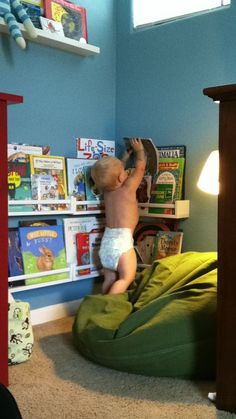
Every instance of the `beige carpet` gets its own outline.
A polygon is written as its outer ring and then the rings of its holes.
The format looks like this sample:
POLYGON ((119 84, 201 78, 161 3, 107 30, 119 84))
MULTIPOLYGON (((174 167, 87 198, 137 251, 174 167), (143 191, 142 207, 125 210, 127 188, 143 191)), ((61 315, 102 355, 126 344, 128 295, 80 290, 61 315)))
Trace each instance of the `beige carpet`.
POLYGON ((24 419, 133 419, 173 419, 177 418, 186 419, 236 418, 236 415, 221 411, 217 411, 214 404, 207 399, 208 391, 215 391, 215 384, 208 382, 193 382, 182 380, 163 378, 147 377, 115 371, 92 363, 82 357, 73 346, 71 332, 72 318, 67 318, 34 327, 35 343, 32 358, 25 363, 9 367, 9 389, 15 397, 24 419))

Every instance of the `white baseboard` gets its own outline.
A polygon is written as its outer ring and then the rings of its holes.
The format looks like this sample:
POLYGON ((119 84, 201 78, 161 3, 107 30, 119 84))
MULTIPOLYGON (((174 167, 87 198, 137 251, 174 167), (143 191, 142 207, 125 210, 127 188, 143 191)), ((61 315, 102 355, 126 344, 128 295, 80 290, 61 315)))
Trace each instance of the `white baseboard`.
POLYGON ((37 309, 31 310, 31 319, 32 325, 36 325, 40 324, 59 319, 65 317, 74 315, 77 311, 78 308, 82 301, 82 299, 78 299, 80 300, 75 300, 59 304, 52 305, 37 309))

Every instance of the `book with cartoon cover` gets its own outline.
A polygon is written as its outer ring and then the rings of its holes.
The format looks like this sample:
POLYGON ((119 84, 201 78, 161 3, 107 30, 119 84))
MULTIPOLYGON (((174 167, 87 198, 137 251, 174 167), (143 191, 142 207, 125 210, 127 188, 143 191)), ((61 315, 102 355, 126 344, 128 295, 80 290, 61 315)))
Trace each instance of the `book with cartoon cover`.
MULTIPOLYGON (((53 225, 49 226, 25 227, 19 227, 19 235, 25 275, 40 272, 51 271, 67 267, 66 256, 62 225, 53 225)), ((69 277, 68 273, 59 273, 33 278, 28 278, 24 281, 26 285, 31 285, 45 282, 49 282, 68 278, 69 277)))
POLYGON ((168 256, 172 256, 181 253, 182 248, 183 236, 183 232, 177 231, 158 231, 155 237, 154 242, 153 250, 152 261, 163 258, 168 256))

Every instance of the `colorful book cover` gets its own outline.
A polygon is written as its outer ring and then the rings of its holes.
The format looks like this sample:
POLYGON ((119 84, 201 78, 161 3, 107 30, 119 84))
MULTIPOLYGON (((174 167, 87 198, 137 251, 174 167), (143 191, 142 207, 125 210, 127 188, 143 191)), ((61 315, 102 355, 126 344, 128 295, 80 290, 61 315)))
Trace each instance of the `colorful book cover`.
POLYGON ((93 233, 89 233, 89 246, 90 260, 91 266, 92 264, 91 271, 96 271, 100 269, 102 267, 99 255, 99 251, 103 234, 104 233, 99 232, 95 232, 93 233))
MULTIPOLYGON (((38 174, 45 175, 51 175, 57 183, 58 199, 67 199, 67 188, 66 175, 65 158, 61 156, 46 156, 30 155, 30 167, 32 175, 38 174)), ((67 205, 57 205, 57 209, 65 209, 67 205)))
MULTIPOLYGON (((31 175, 31 177, 32 199, 37 200, 59 200, 59 193, 57 179, 51 175, 37 174, 31 175)), ((36 204, 37 210, 57 210, 58 208, 58 204, 36 204)))
MULTIPOLYGON (((8 161, 8 199, 17 201, 18 200, 27 200, 31 199, 31 183, 30 170, 30 166, 29 162, 12 161, 8 161)), ((21 205, 21 204, 15 205, 10 205, 10 212, 16 212, 23 211, 25 212, 34 210, 32 205, 21 205)))
POLYGON ((157 149, 159 154, 159 158, 175 158, 182 157, 186 158, 186 146, 184 145, 175 145, 171 146, 157 146, 157 149))
MULTIPOLYGON (((19 237, 18 230, 17 228, 9 228, 8 231, 8 262, 9 272, 10 276, 15 276, 22 275, 24 274, 23 263, 22 255, 20 247, 19 237)), ((22 284, 24 284, 24 281, 22 281, 22 284)))
POLYGON ((160 259, 169 256, 180 254, 182 249, 183 236, 183 232, 169 231, 159 231, 156 235, 154 241, 153 256, 152 260, 160 259))
POLYGON ((104 209, 104 203, 101 202, 99 205, 99 201, 102 201, 103 197, 103 196, 97 189, 91 176, 91 166, 86 166, 83 168, 85 184, 85 190, 86 200, 89 201, 98 201, 98 205, 96 204, 87 204, 87 210, 91 210, 104 209))
MULTIPOLYGON (((89 233, 85 233, 79 232, 80 233, 76 233, 76 238, 77 258, 77 265, 80 266, 91 264, 90 263, 89 241, 89 233)), ((78 275, 86 275, 90 274, 90 268, 86 268, 78 271, 78 275)))
MULTIPOLYGON (((154 179, 157 174, 158 170, 159 160, 159 154, 156 147, 151 138, 144 138, 138 137, 142 142, 145 152, 147 160, 146 163, 145 175, 149 175, 154 179)), ((131 141, 132 137, 124 137, 125 144, 125 148, 128 150, 131 148, 130 143, 130 139, 131 141)), ((131 154, 130 162, 131 166, 134 166, 135 160, 135 154, 131 154)))
POLYGON ((94 216, 88 217, 81 217, 65 218, 63 219, 64 227, 64 232, 66 252, 67 263, 71 264, 72 263, 77 264, 77 258, 76 237, 76 233, 81 232, 103 232, 105 227, 105 218, 99 218, 94 216))
POLYGON ((153 255, 154 240, 158 231, 169 231, 170 229, 168 225, 164 222, 154 223, 140 222, 136 227, 133 235, 134 239, 134 243, 137 253, 138 251, 139 256, 144 264, 151 264, 153 255))
POLYGON ((115 156, 115 141, 109 140, 98 139, 80 138, 76 138, 77 156, 78 158, 85 159, 92 159, 97 160, 103 157, 104 156, 115 156))
MULTIPOLYGON (((43 12, 40 6, 33 4, 27 1, 23 1, 21 0, 21 3, 25 10, 27 14, 31 20, 35 28, 41 29, 40 16, 41 16, 43 12)), ((22 22, 18 16, 17 19, 21 24, 22 22)))
POLYGON ((23 162, 28 162, 29 160, 29 155, 31 154, 46 155, 50 155, 50 146, 46 145, 45 146, 41 145, 37 146, 38 145, 32 145, 20 143, 8 143, 8 161, 15 161, 15 160, 23 162))
POLYGON ((59 22, 61 22, 65 36, 66 37, 74 39, 80 42, 87 43, 88 41, 87 27, 86 14, 86 9, 78 5, 65 0, 45 0, 45 17, 53 20, 59 22))
MULTIPOLYGON (((68 192, 69 196, 74 196, 79 201, 85 201, 86 199, 85 171, 84 169, 87 167, 91 167, 97 160, 87 160, 76 158, 66 158, 67 172, 67 178, 68 192)), ((76 208, 82 210, 86 210, 86 205, 82 205, 76 208)))
MULTIPOLYGON (((150 202, 155 203, 173 203, 177 200, 183 199, 183 182, 185 162, 185 158, 159 158, 159 168, 158 175, 155 182, 152 187, 151 196, 150 202)), ((149 208, 149 213, 161 213, 165 214, 169 213, 173 214, 173 209, 149 208)))
MULTIPOLYGON (((67 266, 66 259, 65 247, 63 233, 63 229, 61 225, 57 225, 53 226, 23 227, 19 227, 19 234, 25 275, 40 272, 51 271, 68 267, 67 266)), ((59 273, 35 278, 29 278, 25 280, 25 285, 31 285, 41 283, 54 281, 68 278, 68 273, 59 273)))

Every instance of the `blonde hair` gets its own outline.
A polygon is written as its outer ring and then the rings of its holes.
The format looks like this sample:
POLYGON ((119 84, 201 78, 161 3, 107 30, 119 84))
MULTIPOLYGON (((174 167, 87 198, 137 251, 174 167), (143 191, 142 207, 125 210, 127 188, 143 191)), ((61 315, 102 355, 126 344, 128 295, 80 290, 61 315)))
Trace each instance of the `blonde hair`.
POLYGON ((101 159, 96 161, 96 163, 92 166, 91 171, 91 176, 94 182, 98 189, 103 190, 112 190, 116 188, 118 179, 120 174, 123 167, 122 162, 118 158, 110 156, 105 156, 101 159))

